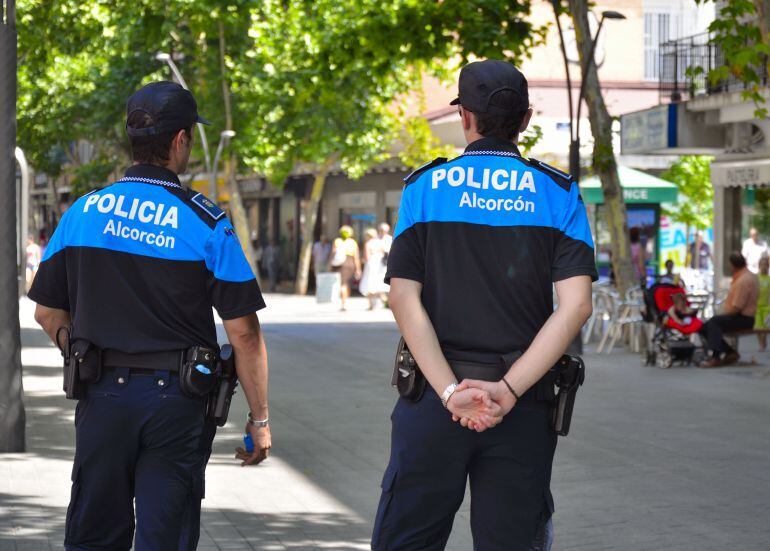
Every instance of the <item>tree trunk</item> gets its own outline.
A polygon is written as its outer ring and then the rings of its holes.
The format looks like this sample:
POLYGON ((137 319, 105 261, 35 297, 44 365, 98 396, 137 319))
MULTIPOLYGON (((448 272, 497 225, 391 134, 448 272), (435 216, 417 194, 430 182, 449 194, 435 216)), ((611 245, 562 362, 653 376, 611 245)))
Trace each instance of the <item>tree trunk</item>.
MULTIPOLYGON (((242 248, 249 264, 254 272, 256 278, 259 284, 259 268, 256 264, 256 258, 252 244, 247 213, 240 192, 240 188, 235 176, 237 168, 237 162, 233 154, 225 164, 225 180, 228 186, 230 198, 229 205, 233 225, 242 248)), ((226 71, 225 56, 226 42, 223 22, 219 20, 219 49, 221 80, 226 122, 226 130, 232 130, 232 118, 231 95, 226 71)), ((212 198, 216 203, 217 197, 212 198)))
POLYGON ((241 197, 239 185, 235 177, 235 172, 233 168, 237 164, 233 155, 227 163, 225 178, 228 184, 230 199, 230 211, 232 222, 238 238, 249 264, 252 268, 259 284, 259 270, 256 264, 254 250, 252 245, 250 228, 248 222, 248 217, 241 197))
POLYGON ((592 46, 588 17, 588 3, 583 0, 569 0, 569 8, 573 21, 581 66, 589 69, 584 72, 586 76, 585 99, 588 109, 590 123, 594 140, 593 163, 594 171, 600 177, 604 198, 604 212, 611 239, 612 263, 618 289, 623 292, 638 282, 634 274, 631 258, 626 209, 622 193, 612 142, 611 118, 604 103, 595 63, 589 62, 592 46))
POLYGON ((304 207, 304 223, 301 234, 302 240, 297 270, 295 285, 295 293, 304 296, 307 292, 315 225, 317 221, 319 205, 322 198, 328 172, 334 160, 329 158, 319 167, 315 174, 312 189, 304 207))
MULTIPOLYGON (((0 185, 6 200, 0 203, 0 305, 0 405, 0 452, 25 452, 25 416, 23 397, 19 313, 19 281, 17 271, 17 240, 16 229, 17 215, 15 166, 16 102, 16 34, 12 19, 3 24, 2 12, 0 8, 0 122, 0 185)), ((6 17, 13 17, 11 12, 6 17)))

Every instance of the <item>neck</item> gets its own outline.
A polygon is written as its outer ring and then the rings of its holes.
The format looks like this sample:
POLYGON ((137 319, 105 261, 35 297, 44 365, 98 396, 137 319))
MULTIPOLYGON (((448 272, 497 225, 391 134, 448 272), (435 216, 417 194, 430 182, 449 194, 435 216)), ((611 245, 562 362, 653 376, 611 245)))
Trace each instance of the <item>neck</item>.
MULTIPOLYGON (((470 129, 465 132, 465 136, 467 144, 470 144, 478 140, 489 137, 480 134, 474 129, 470 129)), ((513 145, 517 145, 518 139, 518 134, 516 134, 510 141, 513 145)))
POLYGON ((157 163, 149 163, 134 161, 132 166, 143 165, 148 165, 160 167, 173 172, 178 176, 180 173, 180 171, 176 165, 171 160, 165 165, 157 163))

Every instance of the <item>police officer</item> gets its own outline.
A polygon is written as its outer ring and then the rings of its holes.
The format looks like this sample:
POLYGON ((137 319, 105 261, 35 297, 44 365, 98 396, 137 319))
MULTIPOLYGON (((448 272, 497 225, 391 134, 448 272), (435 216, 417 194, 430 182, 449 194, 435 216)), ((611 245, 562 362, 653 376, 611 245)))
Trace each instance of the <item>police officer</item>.
POLYGON ((171 82, 154 82, 139 89, 127 102, 127 129, 134 161, 121 180, 78 199, 64 214, 47 248, 29 297, 38 303, 35 318, 52 339, 61 343, 63 328, 69 328, 71 348, 78 346, 87 362, 81 366, 79 378, 89 380, 75 411, 76 447, 72 478, 72 493, 66 519, 65 547, 69 550, 101 549, 130 550, 136 527, 135 550, 196 549, 198 539, 204 468, 210 453, 215 426, 205 418, 208 396, 193 391, 207 388, 216 367, 211 361, 218 348, 212 305, 218 312, 236 356, 236 370, 251 411, 246 429, 255 443, 254 453, 239 452, 245 463, 255 463, 266 457, 271 444, 268 416, 266 351, 256 312, 266 305, 232 227, 222 210, 202 195, 182 186, 177 175, 186 171, 196 122, 209 124, 198 115, 196 102, 190 92, 171 82), (197 355, 192 388, 182 383, 179 373, 193 350, 197 355))
POLYGON ((512 65, 503 61, 488 60, 465 65, 460 74, 457 104, 468 146, 463 154, 451 160, 437 159, 407 177, 386 276, 390 284, 390 304, 401 332, 429 385, 418 402, 400 398, 392 415, 391 457, 384 476, 371 546, 375 551, 444 550, 469 478, 471 489, 471 527, 476 551, 512 551, 548 548, 552 499, 549 487, 556 435, 549 425, 553 382, 542 379, 563 353, 591 312, 591 282, 596 276, 592 238, 577 184, 566 174, 537 161, 523 158, 516 147, 517 136, 526 129, 531 117, 526 78, 512 65), (552 287, 556 287, 559 309, 553 310, 552 287))

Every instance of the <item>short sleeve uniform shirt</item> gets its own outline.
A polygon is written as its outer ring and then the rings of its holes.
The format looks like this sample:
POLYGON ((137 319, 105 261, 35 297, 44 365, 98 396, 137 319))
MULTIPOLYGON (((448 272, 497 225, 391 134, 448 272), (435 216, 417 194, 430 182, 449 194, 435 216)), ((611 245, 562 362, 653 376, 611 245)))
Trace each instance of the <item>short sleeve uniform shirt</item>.
POLYGON ((483 138, 469 145, 464 154, 448 162, 438 163, 409 177, 403 192, 394 239, 389 255, 386 280, 403 277, 423 283, 422 299, 447 359, 497 363, 502 355, 526 349, 553 311, 553 282, 581 275, 597 278, 593 242, 584 205, 577 184, 566 174, 539 162, 522 158, 512 143, 490 138, 483 138))
POLYGON ((149 165, 135 165, 127 170, 124 178, 111 185, 81 197, 66 211, 49 243, 29 294, 30 299, 42 305, 67 311, 71 313, 73 337, 87 339, 102 348, 134 353, 182 349, 194 345, 216 346, 217 340, 212 305, 223 319, 231 319, 257 311, 265 306, 260 290, 230 222, 219 208, 201 194, 182 187, 174 173, 161 167, 149 165))

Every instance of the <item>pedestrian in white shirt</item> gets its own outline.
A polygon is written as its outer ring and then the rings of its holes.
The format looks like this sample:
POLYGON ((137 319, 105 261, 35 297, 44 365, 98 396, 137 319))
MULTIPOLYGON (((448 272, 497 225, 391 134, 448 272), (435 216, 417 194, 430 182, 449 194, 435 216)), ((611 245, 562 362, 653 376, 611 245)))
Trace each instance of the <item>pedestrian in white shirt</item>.
POLYGON ((746 260, 748 269, 755 274, 759 272, 759 262, 761 258, 768 255, 768 246, 766 242, 759 239, 759 235, 757 229, 752 227, 749 232, 749 238, 744 241, 742 248, 742 255, 746 260))

